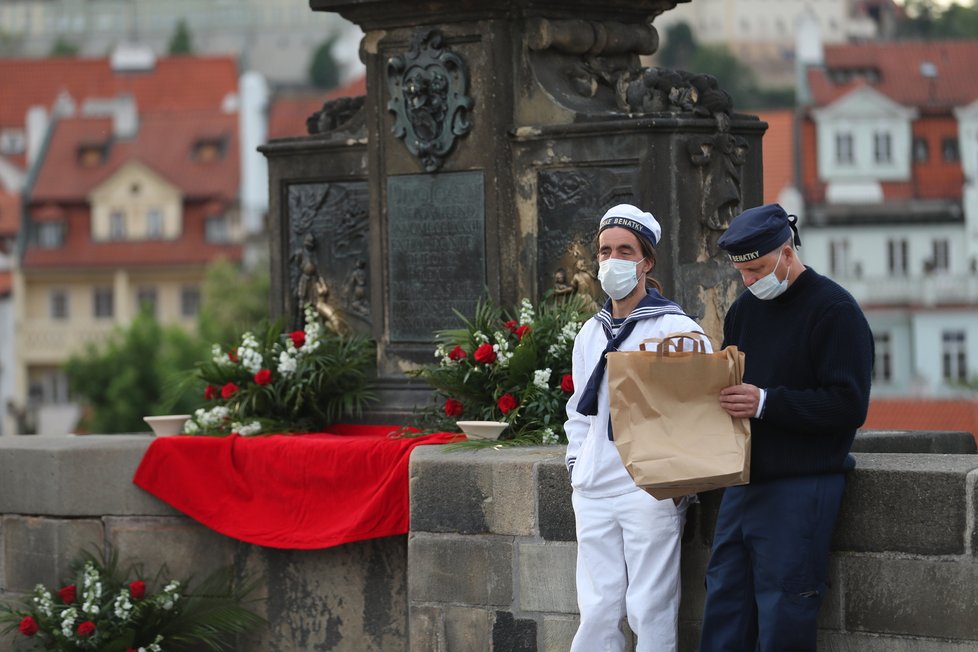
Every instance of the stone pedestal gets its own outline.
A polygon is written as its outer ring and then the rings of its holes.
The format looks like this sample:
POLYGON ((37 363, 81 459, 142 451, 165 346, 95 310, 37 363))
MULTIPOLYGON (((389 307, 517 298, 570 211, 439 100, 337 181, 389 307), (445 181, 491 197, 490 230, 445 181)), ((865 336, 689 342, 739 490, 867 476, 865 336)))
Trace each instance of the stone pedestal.
POLYGON ((724 311, 736 295, 740 283, 715 244, 733 214, 761 203, 761 138, 766 124, 734 112, 728 96, 708 77, 642 67, 638 57, 655 52, 659 40, 651 19, 678 4, 675 0, 614 1, 473 1, 408 3, 391 0, 310 0, 313 10, 337 12, 364 28, 361 50, 367 73, 367 97, 328 105, 312 121, 313 136, 272 142, 263 149, 270 161, 274 310, 296 317, 302 301, 316 299, 302 277, 323 276, 329 291, 327 299, 352 327, 370 333, 378 343, 378 373, 396 411, 426 397, 426 388, 411 388, 403 372, 431 360, 434 331, 459 326, 456 310, 467 315, 485 291, 504 306, 516 306, 524 296, 537 302, 558 283, 602 301, 592 245, 599 216, 615 203, 630 202, 652 211, 664 227, 654 277, 718 340, 724 311))

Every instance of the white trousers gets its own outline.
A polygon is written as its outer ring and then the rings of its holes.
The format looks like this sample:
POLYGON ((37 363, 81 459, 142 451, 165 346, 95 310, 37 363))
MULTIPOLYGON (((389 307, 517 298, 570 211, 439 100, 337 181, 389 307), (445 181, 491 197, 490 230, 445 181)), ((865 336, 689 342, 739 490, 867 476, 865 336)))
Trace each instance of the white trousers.
POLYGON ((667 652, 676 650, 680 590, 680 548, 686 508, 685 498, 677 508, 671 499, 660 501, 641 490, 607 498, 589 498, 573 493, 578 548, 576 577, 580 624, 571 647, 571 652, 623 652, 626 639, 619 626, 622 616, 627 615, 628 624, 637 637, 636 652, 667 652))

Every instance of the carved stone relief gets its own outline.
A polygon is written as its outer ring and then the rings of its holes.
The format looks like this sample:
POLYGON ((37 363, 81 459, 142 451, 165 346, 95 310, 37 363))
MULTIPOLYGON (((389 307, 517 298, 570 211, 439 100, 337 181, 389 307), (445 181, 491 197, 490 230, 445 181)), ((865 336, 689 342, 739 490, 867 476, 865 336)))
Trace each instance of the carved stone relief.
POLYGON ((468 76, 465 61, 458 55, 448 50, 440 30, 420 29, 414 33, 409 53, 390 57, 387 66, 389 99, 388 108, 395 116, 393 132, 421 162, 428 173, 438 170, 455 145, 457 138, 466 135, 472 127, 467 114, 474 102, 467 94, 468 76))
POLYGON ((549 292, 556 296, 578 294, 590 297, 596 311, 604 299, 596 274, 597 268, 593 243, 600 217, 608 208, 619 203, 636 201, 633 186, 636 170, 630 167, 605 167, 565 170, 545 170, 538 173, 538 285, 541 296, 549 292))
POLYGON ((323 134, 340 130, 351 133, 365 130, 365 96, 357 96, 355 97, 343 97, 325 102, 322 108, 308 117, 306 121, 307 130, 309 134, 323 134))
POLYGON ((295 328, 304 325, 304 307, 310 303, 328 326, 338 331, 354 330, 368 330, 371 321, 369 300, 368 207, 367 182, 291 184, 287 189, 289 236, 288 240, 289 316, 295 328))

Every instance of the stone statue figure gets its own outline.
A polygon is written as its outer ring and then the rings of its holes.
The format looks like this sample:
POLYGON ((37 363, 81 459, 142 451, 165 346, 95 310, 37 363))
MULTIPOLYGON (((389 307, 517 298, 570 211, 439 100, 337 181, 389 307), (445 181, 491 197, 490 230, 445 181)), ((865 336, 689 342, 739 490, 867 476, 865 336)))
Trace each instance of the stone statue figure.
POLYGON ((298 327, 304 324, 305 305, 312 305, 327 326, 338 333, 345 331, 345 325, 337 312, 329 303, 329 286, 319 272, 315 253, 317 245, 315 235, 308 231, 303 237, 303 244, 301 249, 293 255, 293 260, 297 261, 298 277, 295 294, 295 323, 298 327))
POLYGON ((553 281, 552 293, 555 298, 562 298, 574 293, 574 288, 567 283, 566 271, 562 266, 554 272, 553 281))
POLYGON ((366 264, 363 259, 357 259, 354 269, 350 273, 347 280, 347 304, 353 313, 365 318, 369 318, 370 314, 366 283, 367 279, 366 264))
POLYGON ((576 248, 576 258, 575 262, 576 270, 571 280, 570 285, 573 290, 573 292, 590 300, 593 309, 596 311, 600 310, 600 306, 595 299, 593 292, 593 284, 594 274, 590 271, 588 260, 583 254, 580 248, 576 248))

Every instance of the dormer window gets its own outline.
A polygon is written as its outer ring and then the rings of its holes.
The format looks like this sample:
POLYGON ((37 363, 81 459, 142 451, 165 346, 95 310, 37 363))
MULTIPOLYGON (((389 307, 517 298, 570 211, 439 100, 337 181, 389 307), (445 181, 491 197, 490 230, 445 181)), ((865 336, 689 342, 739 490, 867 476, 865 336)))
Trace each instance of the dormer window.
POLYGON ((223 137, 208 137, 196 140, 193 145, 192 152, 192 158, 196 161, 206 163, 217 161, 223 158, 226 148, 226 139, 223 137))
POLYGON ((108 143, 81 143, 77 149, 77 160, 79 165, 87 168, 99 166, 106 160, 108 153, 108 143))

